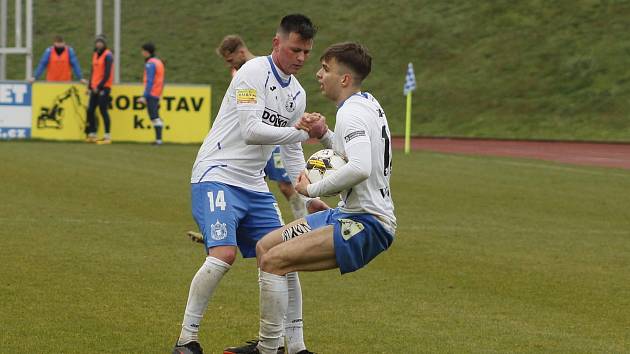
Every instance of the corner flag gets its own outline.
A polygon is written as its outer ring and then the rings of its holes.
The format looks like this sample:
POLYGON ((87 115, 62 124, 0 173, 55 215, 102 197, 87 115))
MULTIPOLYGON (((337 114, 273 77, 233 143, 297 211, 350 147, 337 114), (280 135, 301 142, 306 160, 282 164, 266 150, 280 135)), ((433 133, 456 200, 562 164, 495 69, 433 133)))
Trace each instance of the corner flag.
POLYGON ((412 63, 409 63, 406 75, 405 82, 403 89, 403 93, 407 96, 406 115, 405 132, 405 146, 404 148, 405 154, 409 154, 410 150, 410 141, 411 119, 411 113, 412 91, 416 91, 416 83, 415 76, 412 63))
POLYGON ((415 91, 416 87, 416 83, 415 76, 412 63, 410 63, 409 62, 407 71, 406 78, 403 90, 404 95, 408 95, 411 91, 415 91))

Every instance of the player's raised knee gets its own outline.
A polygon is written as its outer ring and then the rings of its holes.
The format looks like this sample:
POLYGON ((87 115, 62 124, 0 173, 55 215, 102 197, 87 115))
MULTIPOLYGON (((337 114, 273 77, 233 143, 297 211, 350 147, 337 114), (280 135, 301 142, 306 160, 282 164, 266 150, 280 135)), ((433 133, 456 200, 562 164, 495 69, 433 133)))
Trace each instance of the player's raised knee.
POLYGON ((284 275, 287 273, 283 267, 287 264, 279 252, 273 248, 272 248, 261 256, 259 259, 260 263, 260 269, 265 272, 274 274, 279 275, 284 275))
POLYGON ((259 261, 260 261, 262 256, 267 253, 267 248, 262 240, 256 244, 256 256, 259 261))

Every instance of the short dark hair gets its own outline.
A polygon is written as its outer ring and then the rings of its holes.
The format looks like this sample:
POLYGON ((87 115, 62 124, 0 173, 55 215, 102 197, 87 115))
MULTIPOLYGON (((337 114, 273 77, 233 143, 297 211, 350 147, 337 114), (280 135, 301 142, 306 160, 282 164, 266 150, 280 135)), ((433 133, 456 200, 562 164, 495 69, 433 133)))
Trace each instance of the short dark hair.
POLYGON ((345 65, 357 75, 356 79, 360 83, 368 76, 371 71, 371 63, 372 59, 367 49, 360 44, 352 42, 344 42, 340 43, 334 44, 327 48, 320 58, 320 61, 327 61, 334 59, 339 63, 345 65))
POLYGON ((307 16, 300 14, 291 14, 282 18, 277 32, 285 34, 296 33, 300 35, 302 39, 308 40, 313 38, 317 32, 317 30, 311 21, 307 16))
POLYGON ((53 42, 57 43, 64 42, 64 40, 62 36, 60 35, 55 35, 53 39, 53 42))
POLYGON ((237 35, 228 35, 223 38, 220 44, 216 49, 217 54, 224 57, 235 52, 242 47, 246 47, 245 43, 241 37, 237 35))
POLYGON ((156 49, 155 46, 152 42, 148 42, 142 45, 142 49, 148 52, 152 55, 154 54, 156 49))

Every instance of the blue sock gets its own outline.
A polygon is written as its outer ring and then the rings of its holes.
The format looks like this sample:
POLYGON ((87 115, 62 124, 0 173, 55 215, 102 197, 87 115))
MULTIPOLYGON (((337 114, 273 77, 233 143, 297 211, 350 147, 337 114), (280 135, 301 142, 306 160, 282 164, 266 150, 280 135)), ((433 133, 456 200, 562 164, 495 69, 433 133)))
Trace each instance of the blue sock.
POLYGON ((157 141, 161 141, 162 139, 162 126, 155 126, 156 139, 157 141))

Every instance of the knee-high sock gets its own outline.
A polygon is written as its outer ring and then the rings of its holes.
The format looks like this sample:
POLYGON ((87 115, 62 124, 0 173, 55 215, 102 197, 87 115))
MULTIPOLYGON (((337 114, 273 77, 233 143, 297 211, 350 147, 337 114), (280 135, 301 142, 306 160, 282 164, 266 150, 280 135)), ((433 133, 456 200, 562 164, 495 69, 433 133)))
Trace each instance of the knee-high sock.
POLYGON ((203 264, 195 275, 191 283, 189 294, 182 325, 182 329, 179 337, 178 344, 183 345, 192 341, 198 341, 198 334, 200 323, 210 298, 224 275, 230 269, 230 265, 216 258, 208 256, 203 264))
POLYGON ((305 349, 306 349, 303 336, 302 300, 301 287, 297 271, 286 274, 288 287, 288 308, 286 318, 285 331, 288 353, 293 354, 305 349))
POLYGON ((261 270, 260 273, 260 327, 258 348, 261 354, 276 354, 283 328, 283 321, 287 312, 288 302, 288 284, 286 276, 281 276, 265 272, 261 270))
POLYGON ((156 141, 160 141, 162 140, 162 136, 163 122, 160 118, 157 118, 152 120, 155 131, 156 141))

